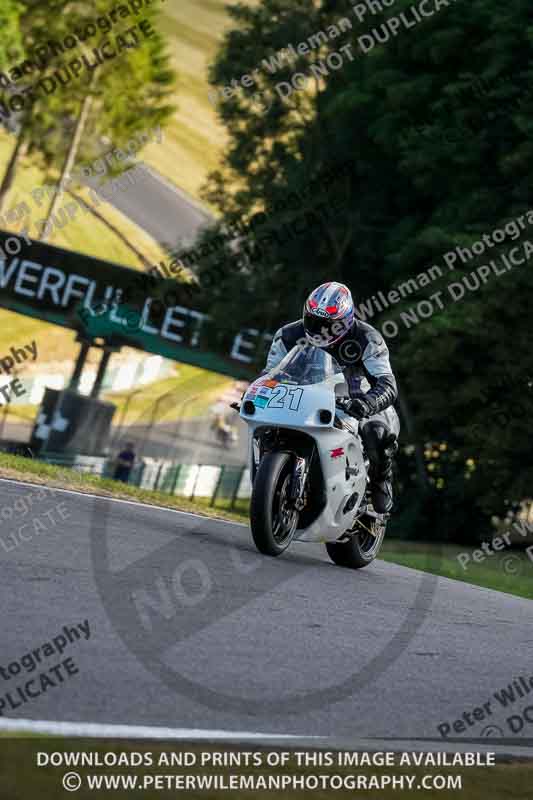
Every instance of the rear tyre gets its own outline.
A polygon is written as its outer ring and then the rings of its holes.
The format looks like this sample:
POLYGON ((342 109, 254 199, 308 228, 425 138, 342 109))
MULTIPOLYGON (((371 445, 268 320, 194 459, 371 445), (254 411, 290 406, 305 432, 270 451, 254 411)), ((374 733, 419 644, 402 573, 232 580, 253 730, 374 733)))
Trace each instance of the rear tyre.
POLYGON ((326 549, 333 562, 339 566, 354 569, 358 569, 368 566, 376 557, 381 547, 386 531, 386 521, 380 518, 376 519, 365 514, 356 522, 355 532, 347 542, 326 542, 326 549))
POLYGON ((267 453, 261 461, 254 480, 251 500, 250 515, 251 531, 255 545, 260 552, 267 555, 278 556, 288 547, 294 537, 297 528, 299 513, 289 505, 289 496, 292 477, 292 459, 290 454, 286 452, 267 453))

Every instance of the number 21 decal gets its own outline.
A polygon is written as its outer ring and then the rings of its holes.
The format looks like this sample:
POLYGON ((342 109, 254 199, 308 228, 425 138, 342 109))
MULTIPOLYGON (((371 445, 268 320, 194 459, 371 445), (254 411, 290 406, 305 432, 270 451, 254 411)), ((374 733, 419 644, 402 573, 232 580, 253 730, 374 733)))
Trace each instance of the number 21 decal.
POLYGON ((292 411, 298 411, 303 393, 303 389, 299 388, 293 388, 289 389, 285 386, 279 384, 273 391, 270 399, 267 405, 271 408, 284 408, 287 398, 289 398, 289 402, 288 409, 292 411))

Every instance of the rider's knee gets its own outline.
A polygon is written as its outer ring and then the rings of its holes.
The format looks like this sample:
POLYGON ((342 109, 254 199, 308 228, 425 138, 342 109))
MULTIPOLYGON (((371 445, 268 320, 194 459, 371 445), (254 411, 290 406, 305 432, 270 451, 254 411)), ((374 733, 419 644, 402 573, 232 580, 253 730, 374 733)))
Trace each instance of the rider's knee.
POLYGON ((364 443, 371 447, 378 447, 385 439, 387 432, 386 428, 382 422, 369 421, 362 428, 361 433, 364 443))
POLYGON ((366 451, 372 463, 378 461, 386 454, 391 455, 396 452, 398 447, 396 435, 381 422, 375 421, 370 421, 361 429, 361 434, 366 451))

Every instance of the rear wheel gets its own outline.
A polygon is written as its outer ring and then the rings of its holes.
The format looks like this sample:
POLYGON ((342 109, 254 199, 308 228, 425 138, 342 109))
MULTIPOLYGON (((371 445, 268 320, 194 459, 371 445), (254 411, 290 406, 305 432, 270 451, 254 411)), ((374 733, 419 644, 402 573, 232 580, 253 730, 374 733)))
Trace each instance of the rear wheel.
POLYGON ((355 523, 353 533, 347 541, 329 542, 325 544, 328 554, 334 563, 340 566, 355 569, 363 568, 372 562, 379 552, 385 535, 386 527, 386 520, 380 517, 375 517, 365 514, 355 523))
POLYGON ((292 476, 292 459, 290 454, 286 452, 267 453, 261 460, 253 485, 250 513, 251 530, 255 545, 260 552, 267 555, 278 556, 286 549, 293 539, 297 527, 299 514, 290 504, 290 491, 292 476))

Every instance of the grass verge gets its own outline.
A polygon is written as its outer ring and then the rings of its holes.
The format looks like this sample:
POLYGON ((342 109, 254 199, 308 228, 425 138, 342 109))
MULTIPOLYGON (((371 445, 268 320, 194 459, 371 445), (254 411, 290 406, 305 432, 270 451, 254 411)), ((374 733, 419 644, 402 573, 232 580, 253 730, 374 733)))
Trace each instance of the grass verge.
POLYGON ((460 565, 458 554, 467 553, 471 554, 475 548, 463 547, 454 545, 424 542, 412 542, 396 540, 385 541, 379 557, 383 560, 483 587, 533 600, 533 563, 524 551, 517 548, 512 549, 508 548, 489 556, 482 562, 476 563, 472 560, 466 564, 466 570, 460 565))
POLYGON ((0 452, 0 477, 26 481, 51 487, 69 489, 82 492, 135 501, 149 505, 155 505, 198 514, 206 517, 222 519, 241 523, 245 521, 244 513, 223 508, 211 507, 205 502, 192 501, 185 498, 139 488, 135 486, 79 472, 75 470, 0 452))

